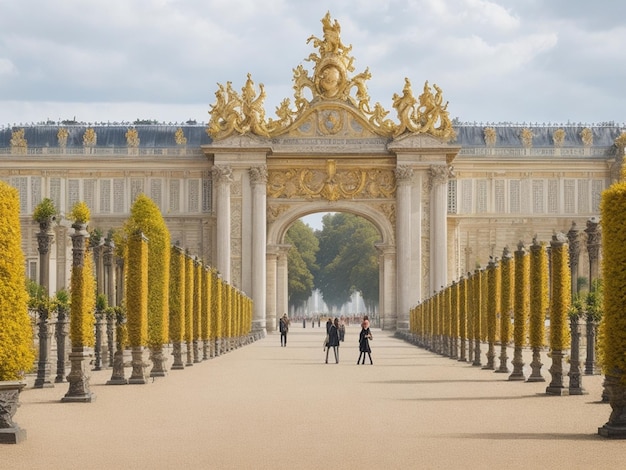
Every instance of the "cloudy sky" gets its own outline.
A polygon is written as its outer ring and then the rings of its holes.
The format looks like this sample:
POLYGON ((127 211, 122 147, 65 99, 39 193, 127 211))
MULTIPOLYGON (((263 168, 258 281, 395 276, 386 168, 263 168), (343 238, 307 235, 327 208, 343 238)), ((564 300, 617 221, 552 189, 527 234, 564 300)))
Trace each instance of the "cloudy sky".
POLYGON ((372 77, 367 84, 372 101, 391 109, 392 94, 402 91, 405 76, 410 79, 417 96, 425 80, 442 88, 451 116, 467 122, 596 123, 610 121, 626 123, 626 2, 611 0, 312 0, 0 0, 0 126, 73 118, 84 122, 129 121, 152 118, 161 122, 208 121, 208 108, 214 101, 217 84, 229 81, 240 90, 249 71, 256 84, 263 83, 267 91, 266 113, 269 118, 283 98, 292 98, 292 69, 300 64, 312 71, 312 63, 304 60, 315 49, 305 42, 310 35, 322 36, 320 19, 328 12, 341 23, 343 44, 351 44, 357 73, 369 67, 372 77))

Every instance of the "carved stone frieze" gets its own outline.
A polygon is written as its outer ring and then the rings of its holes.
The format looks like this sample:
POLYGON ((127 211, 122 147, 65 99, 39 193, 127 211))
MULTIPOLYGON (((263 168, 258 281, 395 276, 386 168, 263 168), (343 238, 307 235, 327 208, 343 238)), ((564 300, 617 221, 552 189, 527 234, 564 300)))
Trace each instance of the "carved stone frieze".
POLYGON ((340 168, 335 160, 326 160, 326 168, 300 168, 269 171, 267 193, 269 198, 292 198, 325 199, 331 201, 336 201, 342 199, 377 199, 382 198, 389 199, 395 197, 396 179, 392 170, 378 169, 363 170, 351 167, 340 168))

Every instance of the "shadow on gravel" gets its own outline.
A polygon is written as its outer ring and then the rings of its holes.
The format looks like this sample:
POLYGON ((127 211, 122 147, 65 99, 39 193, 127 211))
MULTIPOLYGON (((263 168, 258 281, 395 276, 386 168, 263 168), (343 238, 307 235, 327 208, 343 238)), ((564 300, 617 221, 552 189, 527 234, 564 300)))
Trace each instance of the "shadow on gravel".
POLYGON ((447 438, 476 439, 493 440, 515 440, 519 439, 528 440, 551 440, 574 441, 587 441, 596 440, 598 441, 606 439, 596 434, 589 434, 545 433, 464 433, 441 435, 436 437, 447 438))

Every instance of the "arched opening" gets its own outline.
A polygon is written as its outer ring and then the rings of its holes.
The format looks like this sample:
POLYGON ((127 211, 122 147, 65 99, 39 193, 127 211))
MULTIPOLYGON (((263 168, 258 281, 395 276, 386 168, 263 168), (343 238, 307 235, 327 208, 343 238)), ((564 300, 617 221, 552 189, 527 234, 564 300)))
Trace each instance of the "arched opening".
POLYGON ((297 220, 289 227, 285 235, 284 243, 289 246, 287 254, 288 262, 288 304, 290 317, 300 321, 308 321, 327 316, 339 317, 351 322, 367 314, 378 327, 379 295, 379 254, 376 246, 382 241, 380 231, 368 220, 360 216, 347 212, 320 213, 309 214, 297 220))
MULTIPOLYGON (((370 295, 367 300, 371 302, 372 297, 376 299, 375 306, 371 310, 381 328, 395 329, 395 290, 392 286, 395 282, 395 248, 393 236, 393 228, 388 218, 383 213, 368 205, 347 201, 333 205, 332 214, 345 215, 354 220, 361 221, 361 225, 371 227, 375 234, 375 240, 370 239, 370 248, 374 251, 376 267, 375 283, 376 295, 370 295)), ((292 245, 288 235, 289 229, 298 221, 309 216, 307 220, 311 220, 311 214, 328 214, 328 205, 318 208, 315 201, 290 208, 268 225, 267 268, 268 275, 267 284, 267 331, 274 331, 279 316, 290 310, 289 273, 289 251, 292 245)), ((358 275, 358 266, 353 273, 343 273, 346 280, 344 291, 350 293, 345 304, 350 304, 344 308, 340 298, 328 301, 330 294, 326 293, 326 301, 315 300, 299 312, 309 316, 324 313, 358 315, 363 314, 364 304, 363 295, 352 297, 355 292, 366 289, 361 285, 357 286, 354 281, 358 275)), ((346 258, 356 256, 355 251, 345 250, 346 258)), ((323 230, 324 226, 317 225, 318 230, 323 230)), ((325 293, 321 293, 322 300, 325 293)), ((318 215, 317 220, 322 220, 318 215)))

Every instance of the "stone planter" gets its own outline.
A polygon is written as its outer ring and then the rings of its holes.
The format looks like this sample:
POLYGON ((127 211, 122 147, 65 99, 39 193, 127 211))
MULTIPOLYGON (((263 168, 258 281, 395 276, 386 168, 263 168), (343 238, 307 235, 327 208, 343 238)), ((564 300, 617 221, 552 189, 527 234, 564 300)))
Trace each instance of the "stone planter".
POLYGON ((15 423, 12 420, 19 406, 19 394, 26 385, 26 382, 14 381, 0 381, 0 444, 16 444, 26 439, 26 431, 22 429, 15 423))

